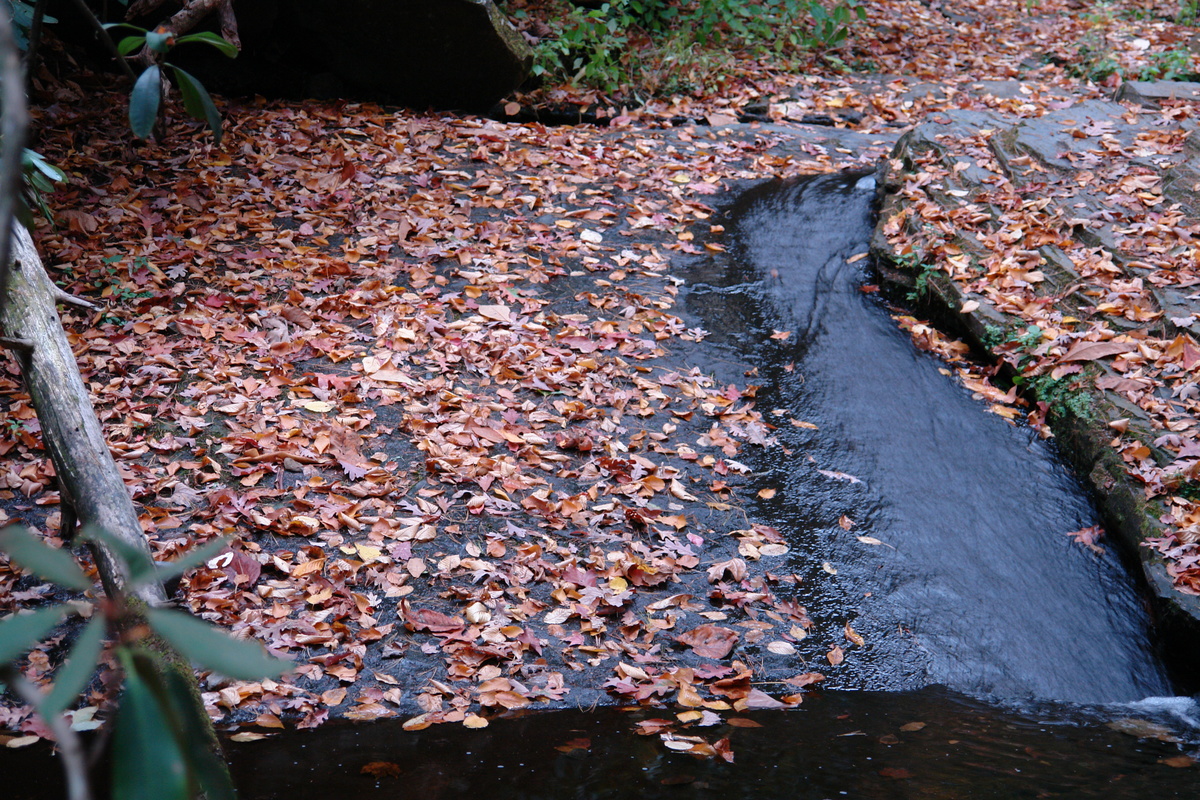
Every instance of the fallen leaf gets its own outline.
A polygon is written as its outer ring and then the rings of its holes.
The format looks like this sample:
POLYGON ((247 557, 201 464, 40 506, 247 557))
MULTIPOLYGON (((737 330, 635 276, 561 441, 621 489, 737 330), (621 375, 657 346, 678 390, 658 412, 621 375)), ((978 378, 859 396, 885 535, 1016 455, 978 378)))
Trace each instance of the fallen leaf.
POLYGON ((727 628, 705 624, 676 637, 675 641, 690 646, 697 655, 718 660, 726 657, 738 641, 737 633, 727 628))

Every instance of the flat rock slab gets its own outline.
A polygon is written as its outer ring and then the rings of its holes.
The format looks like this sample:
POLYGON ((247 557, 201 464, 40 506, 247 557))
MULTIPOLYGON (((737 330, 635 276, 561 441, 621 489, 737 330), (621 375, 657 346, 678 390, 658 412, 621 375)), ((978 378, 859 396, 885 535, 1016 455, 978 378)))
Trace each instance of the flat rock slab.
POLYGON ((1156 81, 1130 81, 1122 84, 1116 95, 1116 100, 1131 102, 1146 106, 1159 106, 1165 100, 1200 101, 1200 83, 1168 80, 1156 81))

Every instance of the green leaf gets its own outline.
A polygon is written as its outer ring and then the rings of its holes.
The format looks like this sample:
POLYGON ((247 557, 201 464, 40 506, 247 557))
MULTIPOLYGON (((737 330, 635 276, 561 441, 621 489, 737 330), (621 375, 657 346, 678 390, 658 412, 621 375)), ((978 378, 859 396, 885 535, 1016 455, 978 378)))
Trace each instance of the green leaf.
POLYGON ((193 42, 205 43, 211 45, 230 58, 236 58, 238 54, 238 48, 214 32, 206 31, 202 32, 189 34, 179 37, 176 41, 176 45, 193 42))
POLYGON ((117 29, 126 29, 131 30, 143 35, 148 33, 147 29, 128 23, 120 22, 122 23, 105 23, 103 26, 106 30, 111 31, 117 29))
POLYGON ((209 127, 213 132, 215 142, 219 147, 222 136, 221 117, 208 93, 201 83, 187 72, 173 65, 169 65, 174 72, 184 101, 186 110, 194 119, 206 121, 209 127))
POLYGON ((63 618, 71 608, 65 604, 60 604, 25 614, 13 614, 0 622, 0 665, 13 662, 26 653, 52 630, 63 618))
POLYGON ((175 561, 157 564, 157 574, 160 581, 165 582, 184 573, 204 563, 217 555, 227 548, 231 537, 219 537, 194 550, 188 552, 175 561))
POLYGON ((174 670, 166 670, 165 675, 165 694, 175 717, 179 722, 178 730, 192 772, 208 800, 235 800, 236 794, 227 767, 214 751, 211 744, 206 713, 182 675, 174 670))
POLYGON ((79 694, 86 687, 97 668, 107 628, 107 623, 104 617, 97 613, 92 618, 77 639, 64 666, 57 673, 53 687, 49 694, 41 704, 39 712, 45 719, 60 713, 72 705, 79 694))
POLYGON ((115 800, 190 800, 188 773, 181 746, 175 735, 176 731, 155 687, 158 679, 154 662, 147 657, 122 652, 122 660, 126 667, 125 685, 117 715, 112 754, 112 795, 115 800))
POLYGON ((12 526, 0 531, 0 551, 6 552, 15 563, 44 579, 65 587, 84 592, 92 587, 93 583, 78 565, 69 551, 50 547, 22 526, 12 526))
POLYGON ((143 585, 157 578, 156 563, 146 553, 93 524, 88 524, 83 529, 80 536, 85 540, 94 541, 110 549, 126 566, 132 586, 143 585))
POLYGON ((145 37, 146 43, 152 51, 161 54, 167 53, 172 48, 172 40, 175 34, 169 33, 161 33, 157 31, 152 31, 147 33, 145 37))
POLYGON ((146 42, 146 36, 143 35, 124 37, 117 45, 117 51, 122 56, 126 56, 142 47, 146 42))
POLYGON ((161 74, 158 66, 149 66, 136 81, 130 96, 129 116, 131 128, 135 136, 145 139, 149 137, 157 121, 161 91, 161 74))
POLYGON ((43 174, 54 182, 65 182, 67 179, 66 173, 58 167, 50 164, 39 152, 26 148, 22 159, 24 167, 36 169, 39 173, 43 174))
POLYGON ((208 623, 183 612, 166 609, 148 609, 146 619, 155 632, 161 635, 181 654, 197 664, 234 679, 251 680, 278 676, 292 665, 288 662, 270 655, 259 642, 236 640, 208 623))

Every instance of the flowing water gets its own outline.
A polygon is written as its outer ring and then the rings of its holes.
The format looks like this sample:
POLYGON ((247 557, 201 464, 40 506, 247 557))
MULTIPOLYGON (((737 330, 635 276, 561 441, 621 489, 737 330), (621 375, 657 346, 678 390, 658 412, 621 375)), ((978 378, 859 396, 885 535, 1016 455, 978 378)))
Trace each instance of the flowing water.
POLYGON ((1093 703, 1137 700, 1172 693, 1148 635, 1149 622, 1136 589, 1112 549, 1099 556, 1067 535, 1098 522, 1090 498, 1045 441, 991 413, 944 372, 944 363, 916 349, 875 297, 861 291, 868 261, 852 257, 866 251, 873 223, 874 177, 850 174, 769 182, 745 193, 727 213, 732 257, 697 266, 688 301, 722 345, 758 366, 759 408, 777 406, 788 412, 777 419, 787 451, 777 448, 755 464, 781 492, 760 510, 790 537, 799 570, 807 567, 810 609, 856 617, 853 626, 870 644, 856 656, 853 673, 837 679, 847 688, 895 690, 939 683, 971 695, 1093 703), (814 425, 816 429, 791 427, 789 417, 814 425), (772 331, 788 331, 788 339, 771 340, 772 331), (838 571, 831 577, 819 567, 827 563, 838 571), (859 536, 885 543, 864 544, 859 536))
MULTIPOLYGON (((866 640, 797 711, 743 714, 757 728, 723 725, 686 732, 731 740, 736 761, 700 760, 667 750, 656 736, 637 736, 634 721, 673 715, 669 710, 593 710, 515 714, 479 732, 448 725, 410 734, 393 721, 288 733, 260 742, 232 746, 231 761, 243 797, 253 800, 356 798, 719 798, 726 800, 816 798, 1195 798, 1200 710, 1191 698, 1175 697, 1135 584, 1111 550, 1099 556, 1066 535, 1098 521, 1090 499, 1046 442, 994 415, 942 372, 941 362, 915 349, 878 300, 860 290, 867 264, 852 257, 866 250, 874 188, 870 176, 851 174, 767 183, 743 195, 727 212, 729 254, 690 264, 684 296, 692 323, 714 332, 705 346, 705 363, 741 383, 748 364, 756 365, 760 409, 775 410, 781 445, 752 463, 759 484, 780 489, 754 511, 788 536, 803 595, 820 632, 835 638, 848 619, 866 640)), ((0 753, 8 798, 38 800, 61 795, 56 771, 41 753, 0 753)))

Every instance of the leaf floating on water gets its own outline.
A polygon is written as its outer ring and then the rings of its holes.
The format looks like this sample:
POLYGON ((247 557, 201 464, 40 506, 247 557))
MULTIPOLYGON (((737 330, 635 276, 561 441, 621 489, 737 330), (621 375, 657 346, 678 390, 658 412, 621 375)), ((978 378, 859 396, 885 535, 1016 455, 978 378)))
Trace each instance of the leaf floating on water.
POLYGON ((926 723, 922 722, 911 722, 905 724, 900 727, 900 730, 904 732, 911 732, 918 731, 926 727, 926 723))
POLYGON ((1170 743, 1176 743, 1180 741, 1166 726, 1143 719, 1137 718, 1124 718, 1109 722, 1105 725, 1113 730, 1140 738, 1151 738, 1170 743))
POLYGON ((844 628, 844 634, 847 640, 860 647, 865 646, 865 639, 853 629, 851 625, 847 622, 844 628))
POLYGON ((395 778, 400 776, 402 771, 399 765, 392 762, 376 761, 365 764, 360 770, 361 774, 368 775, 377 779, 388 778, 395 778))
POLYGON ((588 750, 591 746, 591 742, 590 738, 582 737, 569 740, 562 745, 555 746, 555 749, 560 752, 569 753, 578 750, 588 750))
POLYGON ((761 490, 757 492, 757 496, 763 499, 771 499, 776 495, 778 490, 774 488, 767 488, 761 490))
POLYGON ((764 726, 762 724, 750 719, 741 717, 736 717, 726 720, 726 724, 733 727, 748 728, 760 728, 764 726))
POLYGON ((829 478, 845 481, 854 484, 859 484, 864 482, 855 476, 839 471, 818 469, 817 471, 822 475, 829 478))
POLYGON ((848 531, 853 527, 855 523, 852 519, 845 515, 839 516, 839 526, 848 531))

